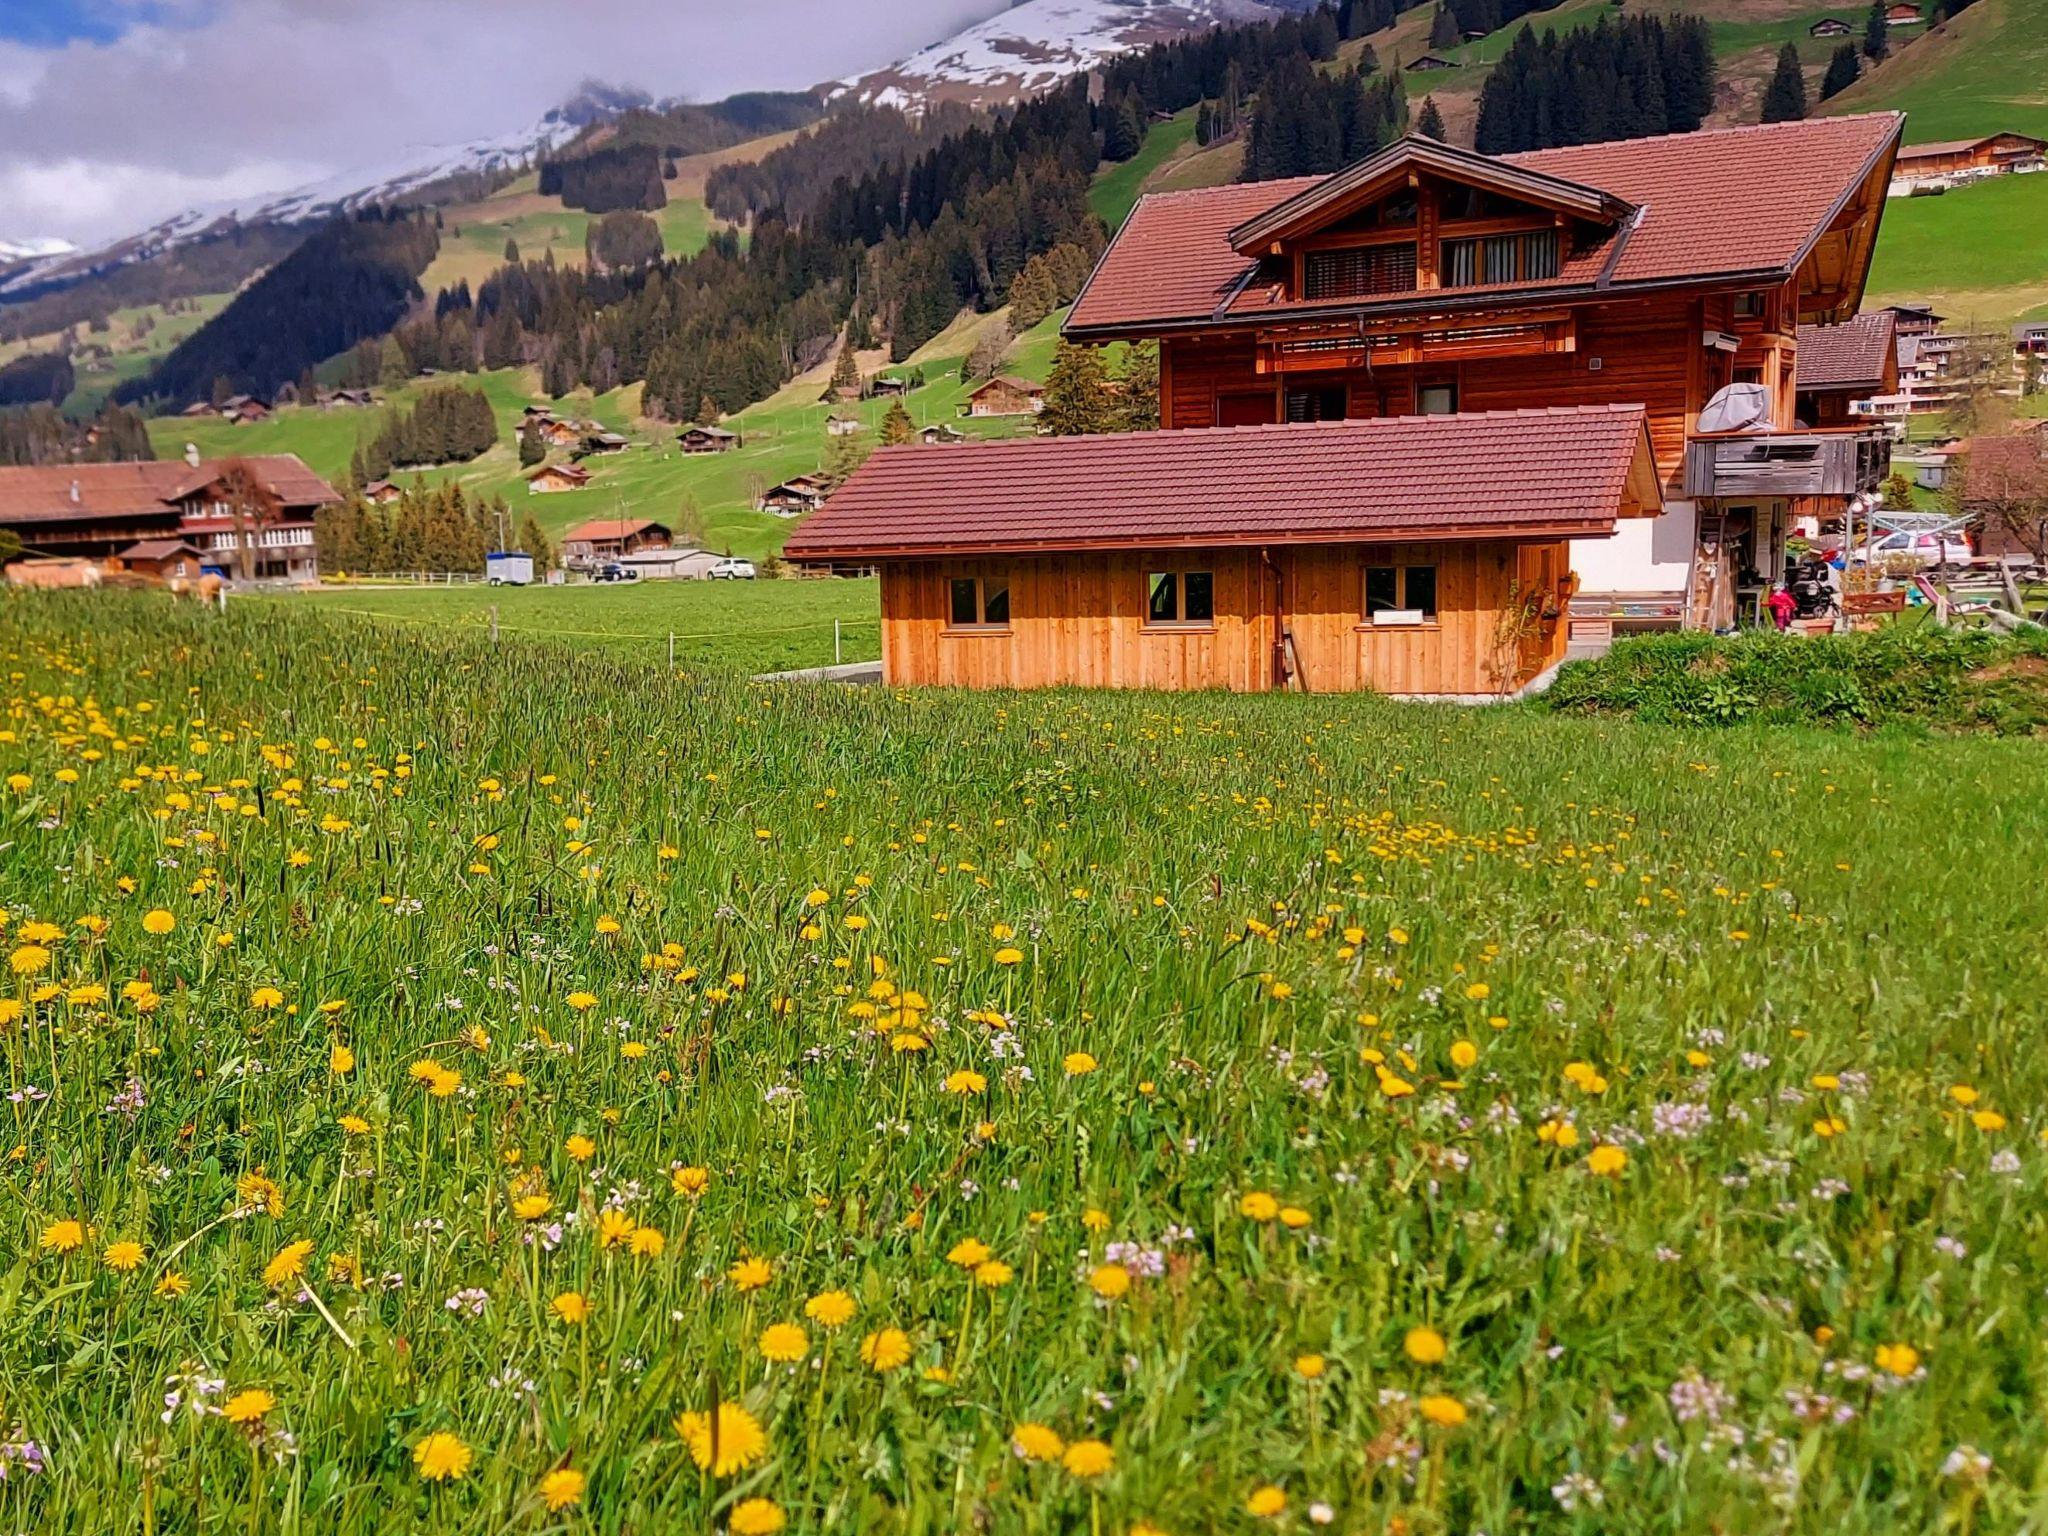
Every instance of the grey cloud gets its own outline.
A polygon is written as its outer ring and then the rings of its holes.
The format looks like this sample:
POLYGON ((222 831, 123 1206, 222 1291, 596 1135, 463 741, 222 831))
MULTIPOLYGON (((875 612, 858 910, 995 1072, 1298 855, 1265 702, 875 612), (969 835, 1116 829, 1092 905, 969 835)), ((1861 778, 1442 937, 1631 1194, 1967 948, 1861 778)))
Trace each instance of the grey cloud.
POLYGON ((411 147, 449 144, 524 127, 589 76, 667 96, 707 100, 746 89, 793 89, 881 65, 1004 7, 998 0, 522 0, 192 0, 176 25, 144 22, 111 43, 41 51, 0 43, 0 238, 58 235, 84 244, 130 231, 200 200, 271 190, 362 166, 389 165, 411 147))

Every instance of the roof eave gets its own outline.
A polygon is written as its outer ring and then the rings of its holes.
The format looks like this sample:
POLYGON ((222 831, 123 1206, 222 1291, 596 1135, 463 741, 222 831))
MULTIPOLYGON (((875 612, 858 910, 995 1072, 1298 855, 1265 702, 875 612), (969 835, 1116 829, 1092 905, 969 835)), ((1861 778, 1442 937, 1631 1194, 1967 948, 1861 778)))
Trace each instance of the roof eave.
POLYGON ((915 546, 864 544, 814 547, 785 546, 781 557, 795 564, 823 564, 858 560, 880 563, 994 555, 1050 555, 1074 552, 1223 549, 1301 545, 1442 542, 1523 541, 1602 536, 1613 533, 1616 517, 1612 516, 1447 527, 1439 523, 1422 522, 1365 530, 1273 530, 1231 535, 1139 535, 1110 537, 949 541, 915 546))

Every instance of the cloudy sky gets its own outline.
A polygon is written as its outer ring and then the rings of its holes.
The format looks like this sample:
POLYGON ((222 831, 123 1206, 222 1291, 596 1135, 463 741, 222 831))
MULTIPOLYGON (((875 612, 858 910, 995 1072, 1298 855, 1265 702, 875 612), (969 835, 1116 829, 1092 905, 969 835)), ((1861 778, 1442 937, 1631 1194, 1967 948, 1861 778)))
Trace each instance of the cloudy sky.
POLYGON ((128 233, 193 204, 288 188, 360 166, 391 166, 415 146, 440 146, 524 128, 588 78, 703 101, 744 89, 797 88, 885 64, 1004 7, 1005 0, 0 0, 0 240, 58 237, 84 245, 128 233))

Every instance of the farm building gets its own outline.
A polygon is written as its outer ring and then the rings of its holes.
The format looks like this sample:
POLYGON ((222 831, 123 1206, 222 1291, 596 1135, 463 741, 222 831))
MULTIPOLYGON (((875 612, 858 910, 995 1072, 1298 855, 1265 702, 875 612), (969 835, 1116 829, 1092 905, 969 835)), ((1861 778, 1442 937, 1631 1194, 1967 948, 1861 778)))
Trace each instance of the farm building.
POLYGON ((400 499, 403 493, 400 487, 388 480, 374 480, 363 486, 361 494, 366 501, 376 505, 388 505, 400 499))
POLYGON ((569 529, 563 536, 563 557, 570 564, 617 558, 648 549, 666 549, 673 535, 668 526, 650 519, 614 517, 588 520, 569 529))
POLYGON ((884 675, 889 684, 1347 690, 1480 697, 1514 691, 1563 658, 1570 584, 1567 539, 1608 537, 1619 519, 1653 516, 1661 500, 1642 406, 1619 406, 1008 441, 929 449, 881 449, 785 546, 786 557, 805 563, 873 561, 881 566, 884 675), (1507 643, 1501 639, 1510 609, 1522 617, 1507 643))
POLYGON ((722 557, 714 553, 692 548, 672 547, 652 547, 619 554, 616 558, 634 579, 655 580, 704 579, 722 557))
POLYGON ((203 560, 200 549, 184 539, 169 538, 139 541, 114 556, 114 563, 122 570, 164 581, 197 579, 202 573, 203 560))
POLYGON ((676 439, 685 454, 698 454, 730 451, 741 444, 737 434, 715 425, 692 424, 681 431, 676 439))
POLYGON ((1830 16, 1821 18, 1813 23, 1808 29, 1810 37, 1819 38, 1832 38, 1848 36, 1854 31, 1848 22, 1839 18, 1830 16))
POLYGON ((1802 325, 1798 328, 1795 380, 1795 418, 1811 425, 1847 424, 1856 413, 1851 407, 1872 397, 1894 394, 1899 386, 1894 314, 1883 308, 1835 325, 1802 325))
POLYGON ((757 510, 771 512, 784 516, 796 516, 813 510, 823 504, 829 489, 827 483, 818 476, 806 474, 794 477, 765 491, 757 504, 757 510))
POLYGON ((550 416, 535 418, 538 433, 542 441, 551 447, 573 448, 579 445, 584 435, 590 428, 585 424, 570 420, 550 416))
POLYGON ((315 394, 316 403, 324 409, 366 408, 376 403, 370 390, 362 388, 348 388, 329 390, 323 388, 315 394))
POLYGON ((184 458, 166 461, 0 468, 0 526, 14 531, 31 552, 109 561, 138 543, 183 540, 197 548, 206 563, 238 575, 240 539, 235 516, 225 500, 225 478, 235 464, 246 468, 254 483, 256 506, 241 519, 252 542, 252 573, 257 579, 306 580, 318 575, 313 533, 314 513, 341 500, 335 491, 294 455, 261 455, 232 460, 204 460, 190 447, 184 458))
POLYGON ((592 478, 591 472, 575 465, 542 465, 526 474, 525 478, 529 494, 552 494, 580 490, 586 487, 592 478))
POLYGON ((930 445, 964 442, 967 435, 959 429, 946 424, 941 423, 927 426, 918 430, 917 439, 921 444, 930 445))
POLYGON ((578 451, 582 457, 604 456, 625 451, 630 445, 630 439, 620 434, 604 431, 589 432, 582 438, 578 451))
POLYGON ((901 398, 910 394, 911 386, 907 378, 889 375, 878 375, 871 381, 870 392, 873 396, 887 398, 901 398))
POLYGON ((1423 54, 1404 67, 1409 72, 1424 72, 1446 70, 1457 67, 1454 62, 1434 54, 1423 54))
MULTIPOLYGON (((1544 592, 1571 572, 1570 643, 1596 651, 1620 628, 1725 628, 1783 558, 1795 517, 1837 512, 1889 472, 1890 430, 1880 424, 1802 425, 1795 411, 1800 326, 1836 326, 1857 314, 1903 121, 1886 112, 1490 156, 1411 136, 1332 176, 1224 186, 1142 198, 1098 264, 1064 323, 1073 342, 1158 341, 1162 441, 1217 428, 1281 429, 1206 435, 1182 457, 1162 448, 1156 484, 1125 479, 1131 542, 1050 576, 1020 566, 1011 598, 1099 642, 1124 575, 1168 546, 1185 555, 1213 528, 1230 548, 1206 566, 1218 614, 1229 604, 1283 655, 1296 616, 1352 612, 1358 643, 1327 650, 1334 628, 1315 618, 1289 676, 1305 685, 1468 695, 1495 687, 1466 650, 1420 648, 1384 667, 1374 607, 1417 608, 1400 575, 1379 577, 1362 610, 1345 565, 1305 566, 1309 544, 1381 544, 1345 555, 1360 569, 1400 569, 1415 545, 1456 545, 1433 560, 1438 595, 1463 581, 1460 613, 1499 608, 1472 561, 1509 559, 1544 592), (1654 488, 1623 495, 1612 476, 1570 512, 1546 506, 1539 525, 1501 523, 1531 490, 1509 494, 1494 477, 1516 411, 1596 408, 1587 418, 1536 417, 1573 442, 1619 410, 1645 427, 1654 488), (1440 481, 1458 506, 1427 499, 1327 508, 1332 464, 1357 455, 1361 482, 1403 495, 1440 481), (1259 608, 1241 535, 1274 558, 1277 607, 1259 608), (1386 452, 1411 453, 1425 480, 1383 475, 1386 452), (1320 532, 1275 524, 1297 507, 1324 509, 1320 532), (1371 438, 1359 425, 1392 418, 1425 425, 1371 438), (1241 480, 1230 462, 1235 452, 1258 456, 1260 477, 1241 480), (1140 518, 1160 505, 1174 508, 1172 527, 1140 518)), ((1098 464, 1085 438, 978 445, 873 460, 790 544, 791 556, 902 562, 904 575, 884 578, 885 614, 915 615, 929 648, 892 654, 898 680, 1139 681, 1264 688, 1283 675, 1212 648, 1154 668, 1123 653, 1153 636, 1142 622, 1095 657, 994 661, 979 675, 930 612, 939 583, 986 575, 947 562, 1023 558, 1022 544, 1002 545, 995 510, 1022 496, 1003 466, 1028 461, 1034 482, 1115 527, 1065 466, 1122 475, 1139 457, 1098 464), (902 514, 882 517, 874 498, 906 474, 902 514), (959 545, 934 549, 928 523, 959 545), (952 485, 944 504, 923 476, 952 485)), ((1523 483, 1558 470, 1517 437, 1523 483)))
POLYGON ((1925 19, 1919 6, 1907 3, 1895 3, 1887 6, 1885 12, 1885 20, 1887 27, 1921 26, 1925 19))
POLYGON ((841 413, 834 413, 827 418, 826 429, 828 436, 837 437, 844 437, 856 435, 861 431, 863 424, 857 416, 841 413))
POLYGON ((251 395, 234 395, 223 401, 219 408, 219 415, 237 425, 250 425, 271 419, 274 414, 269 404, 251 395))
POLYGON ((2017 169, 2041 166, 2048 141, 2018 133, 2003 132, 1974 139, 1945 141, 1903 146, 1899 152, 1893 181, 1905 185, 1950 176, 1969 177, 2003 174, 2017 169))
POLYGON ((1010 375, 999 375, 984 382, 968 394, 964 414, 973 417, 1006 417, 1040 413, 1044 407, 1044 390, 1042 385, 1010 375))

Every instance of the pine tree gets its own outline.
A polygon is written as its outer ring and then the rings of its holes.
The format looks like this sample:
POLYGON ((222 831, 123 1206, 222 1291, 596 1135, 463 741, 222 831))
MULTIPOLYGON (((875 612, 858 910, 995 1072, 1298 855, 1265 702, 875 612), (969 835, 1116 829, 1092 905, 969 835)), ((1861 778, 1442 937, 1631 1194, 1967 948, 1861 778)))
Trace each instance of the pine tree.
POLYGON ((522 469, 528 469, 542 462, 546 455, 546 446, 540 435, 537 423, 530 422, 520 430, 518 438, 519 464, 522 469))
POLYGON ((1198 146, 1206 147, 1214 138, 1214 114, 1210 103, 1204 100, 1199 107, 1196 120, 1195 137, 1198 146))
POLYGON ((411 370, 403 349, 395 337, 386 335, 380 350, 380 363, 379 382, 387 389, 402 386, 411 375, 411 370))
POLYGON ((520 523, 518 538, 519 547, 532 558, 536 572, 543 572, 554 568, 555 554, 551 543, 540 527, 533 514, 528 512, 520 523))
POLYGON ((1439 3, 1434 14, 1428 40, 1431 49, 1440 49, 1454 46, 1460 39, 1460 32, 1457 20, 1447 5, 1439 3))
POLYGON ((1074 344, 1062 340, 1056 347, 1053 364, 1045 388, 1045 404, 1041 419, 1043 429, 1054 436, 1083 435, 1111 430, 1115 425, 1109 396, 1104 388, 1105 378, 1100 348, 1074 344))
POLYGON ((1890 52, 1888 25, 1884 0, 1872 0, 1867 16, 1862 50, 1865 55, 1874 61, 1883 61, 1890 52))
POLYGON ((1778 55, 1775 71, 1763 99, 1761 122, 1768 123, 1798 120, 1807 117, 1808 102, 1804 80, 1796 48, 1788 39, 1778 55))
POLYGON ((915 434, 915 427, 902 401, 898 399, 892 403, 884 417, 881 428, 881 440, 885 446, 894 446, 910 442, 915 434))
POLYGON ((1856 45, 1845 41, 1834 51, 1820 88, 1819 97, 1824 102, 1857 82, 1861 73, 1861 63, 1856 45))
POLYGON ((1419 135, 1443 142, 1446 138, 1445 124, 1432 96, 1426 96, 1417 121, 1416 131, 1419 135))
POLYGON ((1148 431, 1160 428, 1160 369, 1159 348, 1157 342, 1145 342, 1129 347, 1120 381, 1121 389, 1114 399, 1115 429, 1121 431, 1148 431))
POLYGON ((857 357, 850 338, 841 345, 825 398, 830 399, 858 398, 862 383, 857 357))

